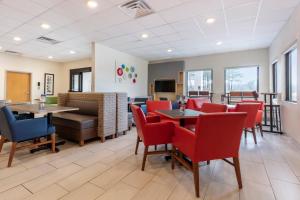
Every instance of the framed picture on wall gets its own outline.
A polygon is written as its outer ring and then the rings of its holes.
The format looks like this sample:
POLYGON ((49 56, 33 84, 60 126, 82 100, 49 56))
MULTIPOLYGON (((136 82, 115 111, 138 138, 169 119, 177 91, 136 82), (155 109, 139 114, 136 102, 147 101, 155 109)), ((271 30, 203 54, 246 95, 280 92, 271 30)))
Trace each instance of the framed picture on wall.
POLYGON ((44 94, 47 95, 54 95, 54 74, 45 73, 44 82, 44 94))

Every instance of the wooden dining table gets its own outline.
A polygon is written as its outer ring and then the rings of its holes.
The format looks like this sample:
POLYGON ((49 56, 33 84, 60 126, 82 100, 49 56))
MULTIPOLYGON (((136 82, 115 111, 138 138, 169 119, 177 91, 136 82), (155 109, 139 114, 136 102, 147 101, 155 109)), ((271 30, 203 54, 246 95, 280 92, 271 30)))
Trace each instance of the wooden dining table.
POLYGON ((175 120, 179 120, 180 126, 184 127, 185 125, 185 120, 188 119, 197 119, 199 115, 205 114, 205 113, 198 111, 190 109, 180 110, 181 109, 177 109, 173 110, 158 110, 155 112, 165 117, 175 120))
MULTIPOLYGON (((53 114, 62 112, 75 111, 80 109, 78 108, 73 107, 69 107, 57 106, 41 104, 42 103, 38 104, 27 104, 13 105, 9 106, 10 109, 15 112, 22 113, 30 113, 31 117, 34 118, 34 117, 47 116, 48 122, 48 124, 52 126, 53 124, 52 122, 53 114)), ((48 146, 44 146, 34 149, 31 150, 31 153, 45 149, 50 148, 49 144, 48 146)), ((56 142, 56 146, 57 146, 65 144, 65 141, 63 140, 56 142)), ((59 149, 56 147, 56 152, 59 152, 59 149)))

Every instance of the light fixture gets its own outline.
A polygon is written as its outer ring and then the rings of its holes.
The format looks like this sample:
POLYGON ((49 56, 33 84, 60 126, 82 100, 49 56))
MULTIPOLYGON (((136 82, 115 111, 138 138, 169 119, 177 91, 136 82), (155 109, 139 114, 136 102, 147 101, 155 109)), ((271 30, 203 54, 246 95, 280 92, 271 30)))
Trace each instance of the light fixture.
POLYGON ((71 49, 69 53, 72 54, 76 54, 76 52, 72 50, 71 49))
POLYGON ((53 56, 48 56, 48 59, 53 59, 53 56))
POLYGON ((206 23, 208 24, 212 24, 217 20, 214 18, 207 18, 206 23))
POLYGON ((149 37, 149 35, 145 33, 140 36, 145 39, 149 37))
POLYGON ((52 27, 48 24, 46 23, 42 23, 44 24, 41 24, 41 28, 46 29, 46 30, 51 28, 52 27))
POLYGON ((21 38, 16 36, 17 37, 12 38, 16 41, 21 41, 22 39, 21 38))
POLYGON ((92 9, 96 8, 97 6, 98 8, 98 2, 95 0, 88 0, 87 2, 87 6, 92 9))
POLYGON ((174 51, 172 49, 168 49, 167 52, 170 53, 174 51))
POLYGON ((215 44, 219 46, 223 44, 223 42, 221 41, 219 41, 215 44))

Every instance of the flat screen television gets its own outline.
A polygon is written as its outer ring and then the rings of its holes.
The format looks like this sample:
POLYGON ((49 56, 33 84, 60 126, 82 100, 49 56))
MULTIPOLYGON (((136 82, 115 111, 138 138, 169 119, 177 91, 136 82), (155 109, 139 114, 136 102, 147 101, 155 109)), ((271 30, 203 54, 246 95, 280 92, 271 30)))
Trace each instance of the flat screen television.
POLYGON ((175 86, 176 81, 174 80, 156 80, 155 83, 155 92, 175 92, 175 86))

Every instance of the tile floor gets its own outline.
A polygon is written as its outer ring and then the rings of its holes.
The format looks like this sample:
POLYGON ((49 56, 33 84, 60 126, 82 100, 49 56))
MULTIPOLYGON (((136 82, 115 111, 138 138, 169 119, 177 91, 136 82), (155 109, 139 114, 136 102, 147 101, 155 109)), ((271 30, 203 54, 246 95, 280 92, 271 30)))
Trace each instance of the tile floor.
MULTIPOLYGON (((97 141, 90 143, 83 147, 70 143, 64 145, 59 153, 53 154, 47 151, 43 151, 29 155, 28 150, 18 151, 11 168, 6 168, 8 156, 9 144, 5 144, 3 151, 0 156, 0 200, 36 199, 49 200, 59 199, 68 200, 120 200, 190 200, 195 199, 192 173, 177 165, 174 171, 171 170, 170 163, 164 160, 164 156, 150 156, 146 164, 146 168, 144 172, 140 170, 142 159, 143 146, 141 145, 138 156, 134 155, 136 132, 134 128, 128 134, 106 142, 102 144, 97 141)), ((244 186, 242 190, 238 190, 234 169, 223 161, 214 161, 208 166, 204 164, 200 167, 200 187, 202 200, 224 199, 243 200, 270 200, 274 199, 283 200, 300 200, 300 144, 286 136, 266 134, 264 138, 258 137, 259 144, 255 146, 250 134, 246 142, 243 137, 240 153, 242 177, 244 186)))

